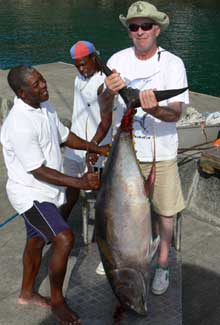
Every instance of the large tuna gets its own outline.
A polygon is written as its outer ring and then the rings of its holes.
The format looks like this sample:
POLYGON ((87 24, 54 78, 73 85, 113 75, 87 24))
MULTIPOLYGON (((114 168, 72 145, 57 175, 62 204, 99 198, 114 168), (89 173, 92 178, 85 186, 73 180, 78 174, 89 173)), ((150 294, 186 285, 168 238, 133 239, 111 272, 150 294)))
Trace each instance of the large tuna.
MULTIPOLYGON (((152 231, 149 195, 152 191, 155 178, 155 164, 153 164, 149 178, 145 180, 142 174, 136 158, 131 134, 132 118, 134 112, 134 108, 140 106, 139 94, 139 90, 125 87, 119 91, 128 108, 117 134, 114 140, 111 152, 105 167, 101 183, 101 187, 97 197, 96 206, 96 216, 95 221, 96 237, 101 257, 107 277, 113 290, 123 307, 127 307, 144 316, 147 312, 147 302, 151 271, 150 266, 153 256, 159 244, 159 237, 152 241, 152 231)), ((154 91, 156 97, 158 102, 177 95, 185 91, 188 88, 154 91)), ((113 72, 103 63, 97 55, 96 60, 101 70, 108 76, 113 72)))
POLYGON ((132 141, 131 133, 125 124, 131 124, 125 117, 119 130, 114 140, 108 160, 102 177, 101 188, 98 194, 96 204, 96 237, 101 257, 107 277, 115 294, 118 298, 122 306, 130 308, 140 314, 146 315, 147 311, 147 304, 148 290, 150 279, 150 266, 152 258, 158 246, 159 240, 152 241, 152 233, 150 205, 147 195, 149 184, 143 177, 137 161, 132 141))

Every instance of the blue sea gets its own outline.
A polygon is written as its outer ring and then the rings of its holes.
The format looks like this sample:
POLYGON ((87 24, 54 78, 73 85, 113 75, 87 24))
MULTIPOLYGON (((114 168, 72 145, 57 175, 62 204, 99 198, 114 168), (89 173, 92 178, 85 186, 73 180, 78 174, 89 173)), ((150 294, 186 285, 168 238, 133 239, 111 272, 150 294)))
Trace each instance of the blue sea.
MULTIPOLYGON (((73 0, 6 0, 0 2, 0 51, 1 55, 0 68, 5 69, 23 63, 34 65, 58 61, 71 62, 69 49, 73 43, 80 39, 86 39, 92 41, 100 51, 101 56, 105 61, 116 51, 128 46, 130 41, 124 29, 118 19, 120 13, 126 15, 127 8, 134 1, 104 0, 77 1, 73 0)), ((182 1, 176 0, 170 1, 159 0, 151 2, 169 15, 171 22, 169 29, 159 38, 159 44, 183 58, 186 66, 190 89, 194 91, 216 96, 220 96, 220 75, 219 71, 220 55, 220 1, 214 0, 188 0, 182 1)))

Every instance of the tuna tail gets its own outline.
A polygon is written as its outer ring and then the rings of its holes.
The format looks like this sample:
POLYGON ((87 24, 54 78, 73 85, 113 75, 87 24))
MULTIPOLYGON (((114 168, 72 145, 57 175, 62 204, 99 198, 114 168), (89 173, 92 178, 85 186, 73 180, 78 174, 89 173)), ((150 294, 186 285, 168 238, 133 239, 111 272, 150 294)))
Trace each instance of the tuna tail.
POLYGON ((184 88, 177 89, 163 90, 159 91, 155 90, 154 91, 155 96, 158 102, 174 97, 184 92, 188 89, 188 87, 184 87, 184 88))
MULTIPOLYGON (((139 94, 139 90, 128 87, 123 87, 119 92, 119 93, 123 99, 127 107, 132 108, 136 108, 142 106, 140 105, 139 94)), ((183 88, 179 89, 163 90, 159 91, 155 90, 154 92, 157 100, 159 102, 163 100, 165 100, 178 95, 179 94, 180 94, 188 89, 188 87, 183 88)), ((100 70, 103 71, 106 76, 108 76, 112 74, 112 72, 107 65, 103 63, 100 57, 95 53, 96 62, 100 70)))
MULTIPOLYGON (((127 106, 127 107, 136 108, 141 106, 139 96, 139 91, 140 90, 127 87, 123 87, 119 92, 119 93, 123 99, 127 106)), ((171 98, 178 95, 182 93, 188 89, 188 87, 184 87, 186 88, 175 89, 165 90, 155 90, 153 91, 158 102, 171 98)))

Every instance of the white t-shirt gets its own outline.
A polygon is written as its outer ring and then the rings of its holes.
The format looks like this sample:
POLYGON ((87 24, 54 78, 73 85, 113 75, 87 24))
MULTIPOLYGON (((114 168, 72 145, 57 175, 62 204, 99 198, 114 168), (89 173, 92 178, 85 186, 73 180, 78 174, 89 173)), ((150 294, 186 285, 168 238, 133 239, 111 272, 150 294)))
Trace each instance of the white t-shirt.
POLYGON ((15 210, 22 213, 32 207, 34 199, 40 202, 46 201, 51 202, 59 206, 65 202, 65 188, 37 180, 32 174, 31 171, 36 169, 43 165, 57 170, 63 172, 62 158, 60 148, 60 144, 66 141, 69 131, 60 121, 54 109, 46 102, 42 103, 40 108, 34 108, 23 102, 21 99, 15 98, 14 104, 3 125, 1 131, 1 142, 3 146, 3 154, 8 173, 8 181, 6 187, 8 196, 11 203, 15 210))
MULTIPOLYGON (((74 90, 74 98, 71 131, 83 139, 90 141, 95 134, 98 126, 101 120, 100 113, 100 108, 98 102, 98 87, 104 83, 105 75, 100 72, 96 72, 92 77, 88 78, 84 78, 82 75, 78 74, 75 79, 74 90)), ((74 160, 78 162, 84 162, 85 158, 86 151, 80 150, 75 149, 65 148, 64 156, 70 159, 74 160)), ((110 131, 100 144, 103 145, 111 142, 110 131)), ((98 165, 99 167, 101 163, 100 159, 98 165)))
MULTIPOLYGON (((109 60, 107 64, 112 69, 116 69, 129 87, 136 88, 141 90, 148 89, 155 89, 160 90, 173 89, 187 87, 187 80, 185 68, 181 59, 173 54, 159 47, 156 54, 148 60, 139 60, 135 55, 133 46, 114 54, 109 60)), ((139 107, 134 117, 134 134, 135 148, 137 151, 137 158, 142 162, 153 161, 153 134, 155 134, 156 144, 156 160, 159 161, 174 159, 176 158, 178 145, 178 138, 176 128, 176 123, 172 122, 164 122, 146 113, 139 107)), ((113 135, 116 131, 116 127, 120 125, 121 119, 126 108, 122 99, 119 95, 115 101, 113 111, 113 135)), ((188 91, 179 95, 159 103, 160 106, 166 106, 172 102, 178 102, 189 103, 189 98, 188 91)))

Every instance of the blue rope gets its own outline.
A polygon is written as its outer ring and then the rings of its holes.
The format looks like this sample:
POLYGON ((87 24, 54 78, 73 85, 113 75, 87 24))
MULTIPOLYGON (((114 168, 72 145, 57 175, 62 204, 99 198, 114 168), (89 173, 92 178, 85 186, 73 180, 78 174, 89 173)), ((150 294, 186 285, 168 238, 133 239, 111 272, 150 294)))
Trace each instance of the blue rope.
POLYGON ((10 222, 14 219, 20 214, 16 213, 14 214, 7 219, 2 223, 0 223, 0 228, 4 227, 6 224, 10 222))

